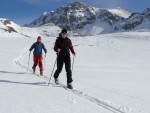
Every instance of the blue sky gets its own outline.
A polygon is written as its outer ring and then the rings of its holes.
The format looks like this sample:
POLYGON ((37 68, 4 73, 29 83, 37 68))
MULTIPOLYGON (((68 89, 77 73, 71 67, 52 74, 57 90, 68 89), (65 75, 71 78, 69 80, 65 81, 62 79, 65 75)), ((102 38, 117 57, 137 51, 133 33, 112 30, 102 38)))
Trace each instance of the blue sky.
POLYGON ((71 2, 79 1, 91 6, 102 8, 110 8, 121 7, 128 10, 128 11, 133 12, 141 12, 146 8, 150 8, 150 0, 1 0, 0 5, 0 18, 8 18, 15 22, 19 24, 26 24, 30 23, 35 19, 45 12, 51 11, 56 9, 61 6, 64 6, 71 2))

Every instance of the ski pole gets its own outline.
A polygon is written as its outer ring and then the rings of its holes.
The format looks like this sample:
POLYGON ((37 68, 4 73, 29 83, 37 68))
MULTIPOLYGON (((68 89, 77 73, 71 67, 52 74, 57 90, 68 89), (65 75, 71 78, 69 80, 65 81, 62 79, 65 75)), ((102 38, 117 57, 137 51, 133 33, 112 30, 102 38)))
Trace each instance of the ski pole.
POLYGON ((31 51, 30 50, 28 62, 28 66, 27 73, 29 72, 29 68, 30 58, 31 51))
POLYGON ((74 62, 75 56, 73 56, 73 60, 72 67, 72 73, 73 71, 74 62))
POLYGON ((72 72, 73 70, 74 60, 75 56, 73 56, 72 68, 72 72))
POLYGON ((45 62, 46 54, 45 52, 44 63, 44 68, 45 66, 45 62))
POLYGON ((53 67, 53 69, 49 80, 48 85, 49 86, 51 79, 51 78, 53 74, 54 69, 57 61, 57 56, 53 67))

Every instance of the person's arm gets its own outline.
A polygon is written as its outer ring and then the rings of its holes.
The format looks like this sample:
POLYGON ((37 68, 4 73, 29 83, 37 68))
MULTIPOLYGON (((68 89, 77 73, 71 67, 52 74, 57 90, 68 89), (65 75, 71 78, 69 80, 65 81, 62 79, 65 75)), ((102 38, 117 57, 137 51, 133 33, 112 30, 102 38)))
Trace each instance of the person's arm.
POLYGON ((29 50, 30 51, 32 51, 33 48, 35 48, 35 43, 34 43, 29 50))
POLYGON ((61 49, 58 47, 58 40, 56 40, 54 47, 54 51, 59 53, 61 49))
POLYGON ((42 42, 42 47, 45 53, 47 53, 47 49, 46 49, 44 44, 42 42))
POLYGON ((56 39, 54 46, 54 50, 56 53, 58 48, 57 41, 56 39))
POLYGON ((71 40, 70 39, 69 49, 71 50, 72 54, 76 55, 75 51, 74 50, 71 40))

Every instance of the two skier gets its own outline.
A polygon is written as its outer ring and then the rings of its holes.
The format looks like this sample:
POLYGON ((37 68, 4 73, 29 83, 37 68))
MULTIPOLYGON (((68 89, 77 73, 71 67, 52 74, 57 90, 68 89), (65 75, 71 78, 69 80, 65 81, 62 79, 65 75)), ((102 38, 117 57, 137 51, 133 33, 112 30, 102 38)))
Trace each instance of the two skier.
MULTIPOLYGON (((54 79, 56 84, 59 84, 59 82, 58 78, 61 71, 62 71, 63 65, 65 62, 65 66, 67 78, 67 87, 71 89, 73 89, 72 82, 73 81, 72 78, 71 64, 70 51, 70 49, 72 53, 75 57, 76 54, 73 47, 71 40, 67 37, 67 31, 66 29, 62 29, 61 34, 60 32, 59 38, 58 36, 55 42, 54 49, 54 50, 57 54, 57 69, 54 74, 54 79)), ((44 45, 41 41, 41 37, 40 36, 37 38, 37 42, 34 43, 29 50, 32 51, 33 48, 34 50, 34 64, 32 68, 33 69, 33 73, 35 73, 35 70, 38 63, 39 65, 40 71, 40 75, 43 75, 43 71, 42 56, 42 48, 46 54, 47 52, 47 51, 44 45)))

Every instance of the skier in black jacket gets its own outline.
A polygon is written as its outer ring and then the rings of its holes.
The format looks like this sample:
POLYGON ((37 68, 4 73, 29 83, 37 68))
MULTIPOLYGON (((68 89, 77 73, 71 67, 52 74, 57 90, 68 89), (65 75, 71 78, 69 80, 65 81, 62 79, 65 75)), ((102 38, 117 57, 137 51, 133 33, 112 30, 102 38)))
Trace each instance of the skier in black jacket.
POLYGON ((57 69, 54 74, 55 83, 58 84, 59 84, 58 78, 60 73, 61 72, 63 67, 63 63, 65 63, 65 67, 67 74, 66 72, 67 76, 67 87, 71 89, 73 88, 72 83, 73 80, 72 79, 71 63, 70 53, 70 49, 71 51, 74 56, 76 55, 73 47, 72 44, 71 40, 67 37, 67 30, 65 29, 63 29, 61 33, 57 39, 54 46, 54 51, 57 52, 57 69))

